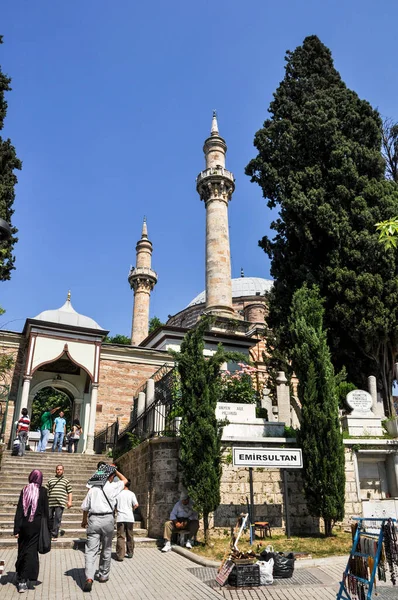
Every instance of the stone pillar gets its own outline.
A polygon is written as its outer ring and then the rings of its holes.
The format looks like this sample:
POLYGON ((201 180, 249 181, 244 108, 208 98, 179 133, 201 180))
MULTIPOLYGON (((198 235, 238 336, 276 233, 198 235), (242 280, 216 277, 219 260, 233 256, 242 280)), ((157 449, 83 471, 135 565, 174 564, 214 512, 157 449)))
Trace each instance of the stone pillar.
POLYGON ((368 379, 368 390, 372 398, 373 403, 372 407, 372 411, 375 412, 375 409, 377 405, 377 384, 376 377, 374 376, 369 376, 368 379))
POLYGON ((273 419, 272 406, 272 400, 270 396, 270 389, 265 387, 263 389, 263 394, 261 400, 261 407, 267 410, 268 420, 268 421, 272 421, 273 419))
POLYGON ((387 478, 389 487, 389 491, 392 497, 398 497, 398 453, 387 455, 386 460, 386 464, 387 478))
MULTIPOLYGON (((29 403, 29 398, 30 388, 32 377, 30 376, 24 376, 23 383, 21 398, 20 407, 20 412, 21 412, 23 408, 27 408, 29 403)), ((19 418, 19 415, 17 415, 17 418, 19 418)))
MULTIPOLYGON (((82 425, 84 415, 83 414, 83 398, 75 398, 74 401, 74 419, 78 419, 81 425, 82 425)), ((82 453, 83 449, 84 441, 82 437, 79 439, 78 448, 78 453, 82 453)))
POLYGON ((385 419, 385 415, 383 399, 377 390, 377 381, 375 376, 368 376, 368 390, 372 398, 373 403, 371 409, 375 416, 381 419, 385 419))
POLYGON ((214 112, 210 137, 206 139, 203 149, 206 161, 206 169, 197 176, 197 191, 205 204, 206 212, 206 312, 221 316, 239 318, 234 312, 232 302, 231 265, 228 219, 228 204, 232 196, 235 187, 233 174, 225 169, 225 158, 227 147, 223 138, 219 135, 217 120, 214 112))
POLYGON ((98 393, 98 384, 92 384, 91 395, 90 408, 89 423, 87 439, 86 450, 86 454, 94 454, 94 439, 95 431, 96 413, 98 393))
POLYGON ((276 381, 277 381, 277 394, 278 414, 278 418, 279 422, 283 422, 287 427, 291 425, 290 402, 290 392, 285 373, 283 371, 279 372, 276 381))
POLYGON ((154 379, 151 378, 147 380, 146 389, 146 407, 150 406, 155 399, 155 383, 154 379))
POLYGON ((139 392, 137 402, 137 417, 140 417, 141 415, 145 410, 146 399, 145 392, 139 392))

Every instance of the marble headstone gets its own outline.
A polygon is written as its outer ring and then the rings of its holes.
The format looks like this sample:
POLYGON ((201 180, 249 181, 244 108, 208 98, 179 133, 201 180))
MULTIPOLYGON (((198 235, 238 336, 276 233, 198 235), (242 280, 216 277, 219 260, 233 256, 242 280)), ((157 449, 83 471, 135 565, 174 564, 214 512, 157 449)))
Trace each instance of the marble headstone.
POLYGON ((373 399, 370 393, 364 390, 358 390, 354 390, 348 393, 346 397, 346 401, 348 405, 352 410, 351 416, 355 415, 359 417, 362 416, 369 416, 372 412, 373 399))

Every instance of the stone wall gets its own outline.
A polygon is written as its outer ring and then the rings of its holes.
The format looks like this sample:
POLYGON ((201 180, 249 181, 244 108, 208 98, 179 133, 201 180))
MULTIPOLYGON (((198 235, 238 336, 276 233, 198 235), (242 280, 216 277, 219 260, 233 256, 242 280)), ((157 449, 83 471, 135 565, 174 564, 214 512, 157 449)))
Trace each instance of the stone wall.
POLYGON ((179 497, 178 446, 177 438, 154 438, 144 442, 121 457, 116 461, 120 470, 126 477, 131 479, 131 489, 136 494, 140 507, 143 522, 151 537, 163 537, 163 529, 164 523, 169 517, 171 509, 179 497))
POLYGON ((141 385, 159 368, 158 365, 128 362, 113 360, 100 359, 100 373, 98 393, 96 427, 96 431, 100 431, 108 425, 114 422, 118 418, 122 426, 129 422, 135 393, 138 387, 141 385))
MULTIPOLYGON (((178 438, 155 438, 146 441, 124 455, 117 462, 121 471, 132 480, 131 489, 136 493, 141 509, 143 520, 152 537, 163 537, 163 522, 167 519, 174 504, 178 499, 181 486, 181 474, 178 470, 178 438)), ((223 454, 223 468, 221 484, 221 502, 210 521, 210 527, 217 533, 222 533, 234 526, 239 515, 247 510, 247 501, 250 497, 249 469, 231 466, 231 447, 225 447, 223 454)), ((253 468, 254 509, 256 520, 268 520, 274 531, 280 530, 284 533, 285 525, 285 514, 282 472, 278 469, 253 468)), ((287 473, 291 534, 317 533, 322 530, 323 522, 308 515, 307 507, 303 493, 302 470, 292 470, 287 473)), ((361 515, 362 507, 358 499, 355 477, 353 454, 350 449, 346 449, 346 500, 345 507, 346 513, 343 525, 349 525, 351 517, 361 515)))
MULTIPOLYGON (((4 379, 0 383, 9 387, 7 416, 4 440, 8 441, 10 436, 13 421, 14 409, 18 395, 18 389, 23 373, 25 358, 26 341, 21 334, 4 331, 0 337, 0 355, 6 354, 13 357, 14 363, 9 372, 5 374, 4 379)), ((6 408, 7 395, 1 400, 3 415, 6 408)))
POLYGON ((344 523, 348 524, 353 516, 362 516, 362 506, 357 485, 354 460, 355 452, 349 447, 345 447, 345 472, 346 476, 345 497, 345 514, 344 523))
MULTIPOLYGON (((221 502, 214 514, 212 522, 212 527, 228 529, 236 524, 237 516, 243 512, 247 512, 247 502, 250 498, 249 468, 235 467, 231 464, 232 460, 231 447, 225 447, 223 454, 223 470, 221 484, 221 502)), ((285 509, 284 504, 282 470, 278 469, 253 468, 254 518, 259 521, 269 521, 272 529, 285 529, 285 509)), ((292 470, 287 472, 290 523, 292 533, 314 533, 319 531, 319 521, 308 515, 306 503, 302 491, 302 479, 301 470, 292 470)), ((247 445, 234 443, 234 446, 247 445)), ((250 446, 259 445, 250 443, 250 446)))

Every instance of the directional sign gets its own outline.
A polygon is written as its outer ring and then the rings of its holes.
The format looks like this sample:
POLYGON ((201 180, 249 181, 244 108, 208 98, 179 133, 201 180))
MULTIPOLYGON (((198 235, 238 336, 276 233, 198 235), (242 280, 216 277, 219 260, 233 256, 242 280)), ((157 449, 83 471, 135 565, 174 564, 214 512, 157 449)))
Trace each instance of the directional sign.
POLYGON ((250 467, 277 468, 290 469, 298 469, 303 468, 302 455, 301 449, 282 449, 253 447, 249 448, 233 447, 233 466, 250 467))

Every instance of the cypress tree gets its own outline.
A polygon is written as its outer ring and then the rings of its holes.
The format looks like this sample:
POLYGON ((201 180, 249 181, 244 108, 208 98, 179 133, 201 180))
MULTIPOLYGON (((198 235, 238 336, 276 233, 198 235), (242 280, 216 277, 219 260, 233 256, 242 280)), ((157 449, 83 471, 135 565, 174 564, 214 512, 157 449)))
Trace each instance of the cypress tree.
POLYGON ((385 164, 381 152, 381 135, 382 123, 378 112, 345 85, 334 66, 330 50, 315 36, 310 36, 292 52, 287 52, 285 76, 275 93, 269 109, 270 116, 255 136, 254 144, 259 154, 246 166, 246 173, 260 186, 270 208, 279 208, 279 217, 271 225, 275 238, 264 237, 259 243, 271 260, 271 273, 275 281, 270 297, 268 324, 280 340, 284 351, 288 354, 291 341, 287 323, 293 294, 306 282, 310 286, 316 282, 325 301, 325 321, 334 367, 339 370, 346 365, 349 379, 359 386, 365 385, 369 374, 377 375, 383 386, 386 408, 392 410, 391 394, 393 371, 398 345, 398 252, 392 248, 387 252, 379 242, 375 224, 398 215, 398 183, 385 180, 385 164))
MULTIPOLYGON (((10 139, 3 139, 0 135, 0 218, 4 219, 11 227, 12 237, 7 240, 0 241, 0 281, 9 280, 14 266, 15 258, 13 255, 13 250, 14 244, 18 241, 15 236, 17 229, 11 225, 11 219, 14 212, 12 207, 15 199, 15 192, 14 188, 17 183, 17 178, 14 173, 14 169, 21 169, 22 165, 21 161, 17 158, 15 149, 10 139)), ((3 128, 7 110, 7 103, 5 99, 5 92, 12 90, 10 86, 11 79, 4 74, 0 69, 0 132, 3 128)), ((2 43, 2 36, 0 36, 0 46, 2 43)))
POLYGON ((330 536, 335 522, 341 520, 344 516, 345 482, 345 463, 343 442, 339 424, 338 397, 334 372, 323 323, 324 311, 317 286, 309 288, 305 285, 293 295, 289 327, 293 342, 292 365, 299 379, 298 395, 302 405, 301 427, 298 433, 298 442, 302 449, 304 470, 303 471, 305 498, 311 516, 323 518, 325 535, 330 536))
POLYGON ((242 361, 248 358, 236 353, 227 353, 220 344, 214 355, 208 358, 204 357, 204 334, 209 328, 211 320, 204 318, 192 329, 185 336, 179 352, 171 352, 176 361, 181 380, 181 397, 179 401, 182 414, 180 430, 180 460, 184 485, 193 501, 195 508, 203 515, 205 542, 209 540, 209 514, 217 508, 220 502, 220 481, 222 472, 221 459, 221 445, 222 423, 216 420, 216 406, 220 389, 220 366, 228 360, 242 361))

